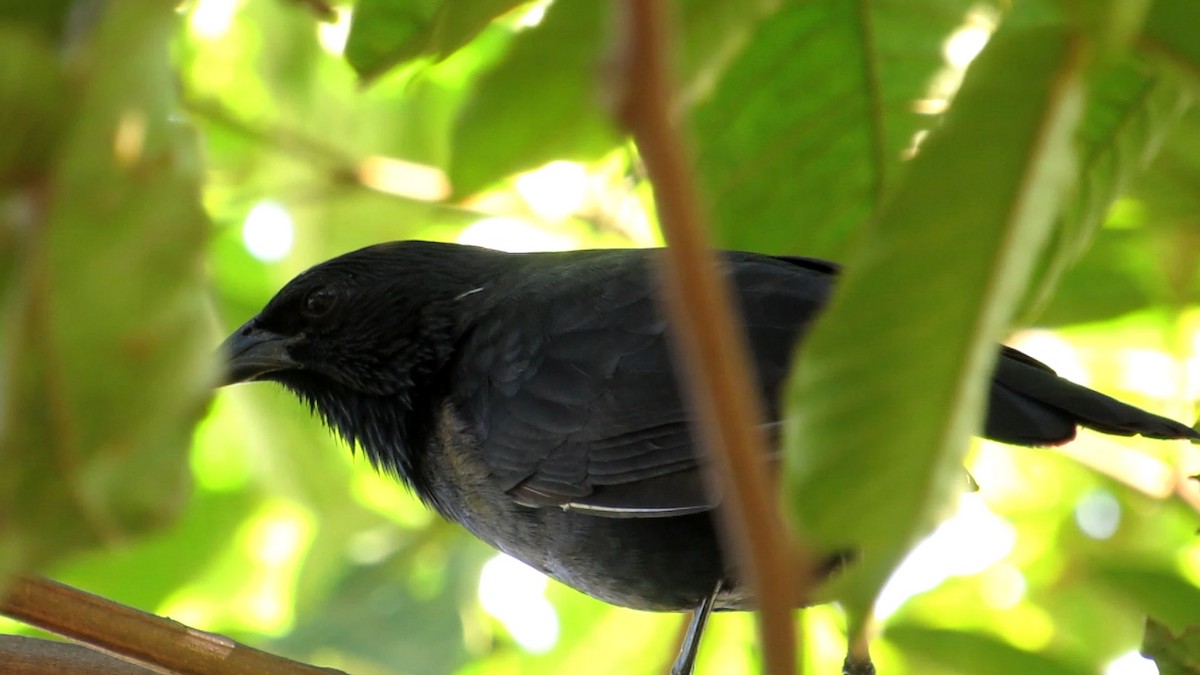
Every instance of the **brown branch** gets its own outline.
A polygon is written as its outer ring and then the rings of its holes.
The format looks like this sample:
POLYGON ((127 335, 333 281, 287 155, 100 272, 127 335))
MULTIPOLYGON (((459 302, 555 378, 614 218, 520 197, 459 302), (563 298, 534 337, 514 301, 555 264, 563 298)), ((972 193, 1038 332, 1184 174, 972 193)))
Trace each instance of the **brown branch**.
POLYGON ((800 599, 808 597, 808 580, 815 578, 813 562, 795 555, 781 520, 774 481, 769 477, 760 397, 751 382, 751 364, 724 275, 719 274, 717 258, 707 243, 706 229, 678 127, 668 72, 667 20, 663 3, 658 0, 627 0, 620 6, 625 14, 620 25, 622 50, 616 56, 621 73, 617 115, 634 138, 652 183, 661 227, 669 245, 664 260, 667 303, 676 342, 686 367, 690 395, 716 467, 714 488, 724 496, 721 508, 726 549, 737 552, 740 568, 759 605, 759 627, 767 673, 794 673, 795 650, 791 612, 800 599), (798 577, 805 589, 796 588, 798 577))
POLYGON ((107 675, 155 675, 156 671, 122 661, 81 645, 23 636, 9 635, 0 635, 0 664, 4 665, 5 673, 19 673, 23 675, 77 675, 83 673, 103 673, 107 675))
POLYGON ((88 593, 39 577, 18 577, 11 585, 6 596, 0 599, 0 614, 77 641, 156 672, 183 675, 219 673, 223 675, 338 675, 341 671, 303 664, 242 645, 228 638, 194 629, 174 621, 136 610, 88 593))

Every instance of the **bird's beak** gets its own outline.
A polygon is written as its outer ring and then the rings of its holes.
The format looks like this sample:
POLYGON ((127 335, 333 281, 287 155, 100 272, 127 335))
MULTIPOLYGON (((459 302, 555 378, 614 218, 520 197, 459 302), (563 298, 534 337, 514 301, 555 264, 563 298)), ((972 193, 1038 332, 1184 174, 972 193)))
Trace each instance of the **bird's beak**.
POLYGON ((221 386, 256 380, 267 374, 278 371, 297 368, 299 364, 291 357, 288 347, 295 342, 296 338, 279 334, 260 328, 257 324, 257 319, 251 319, 227 338, 220 346, 218 353, 225 366, 224 376, 220 382, 221 386))

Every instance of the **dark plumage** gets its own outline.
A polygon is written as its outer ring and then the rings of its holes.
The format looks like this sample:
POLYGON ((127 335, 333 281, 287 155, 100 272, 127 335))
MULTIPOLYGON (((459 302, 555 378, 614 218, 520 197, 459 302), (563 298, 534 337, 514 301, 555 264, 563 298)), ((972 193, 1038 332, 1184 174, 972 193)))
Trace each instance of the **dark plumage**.
MULTIPOLYGON (((690 412, 678 388, 652 266, 657 253, 647 250, 608 250, 513 255, 451 244, 400 242, 374 246, 330 260, 298 276, 225 343, 231 381, 278 381, 304 400, 350 444, 361 447, 374 464, 400 477, 427 503, 495 547, 584 592, 611 603, 647 610, 693 609, 721 583, 716 608, 746 608, 736 577, 720 554, 710 518, 714 501, 704 491, 690 434, 690 412)), ((1015 350, 1003 347, 992 385, 984 436, 1009 443, 1048 445, 1071 441, 1078 425, 1113 434, 1169 439, 1198 437, 1191 429, 1059 378, 1050 368, 1015 350)), ((767 410, 778 420, 777 393, 787 373, 793 346, 828 299, 838 271, 834 264, 812 259, 727 252, 723 259, 743 312, 767 410)))

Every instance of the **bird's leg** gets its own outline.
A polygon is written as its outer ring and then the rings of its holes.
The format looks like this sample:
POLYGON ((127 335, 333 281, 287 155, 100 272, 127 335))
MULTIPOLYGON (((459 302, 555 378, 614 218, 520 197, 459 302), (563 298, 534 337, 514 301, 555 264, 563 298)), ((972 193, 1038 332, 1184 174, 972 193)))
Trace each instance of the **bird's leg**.
POLYGON ((679 652, 671 669, 671 675, 692 675, 701 637, 709 615, 713 609, 717 596, 721 589, 722 584, 719 580, 712 593, 705 597, 693 612, 679 652))
POLYGON ((873 664, 869 659, 865 660, 859 660, 848 656, 844 662, 842 671, 843 675, 875 675, 876 671, 873 664))
POLYGON ((869 651, 869 641, 865 634, 861 632, 849 639, 846 659, 843 664, 842 675, 876 675, 876 671, 871 659, 869 651))

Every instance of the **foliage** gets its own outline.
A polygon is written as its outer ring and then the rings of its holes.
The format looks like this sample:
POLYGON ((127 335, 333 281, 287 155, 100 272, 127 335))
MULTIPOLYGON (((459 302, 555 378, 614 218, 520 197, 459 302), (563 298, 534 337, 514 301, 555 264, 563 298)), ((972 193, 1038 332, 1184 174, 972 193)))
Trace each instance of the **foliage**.
MULTIPOLYGON (((371 242, 404 238, 456 239, 516 247, 647 245, 658 242, 637 155, 611 119, 619 25, 606 2, 359 0, 324 22, 308 3, 279 0, 196 0, 179 13, 154 0, 46 2, 0 4, 0 462, 0 578, 33 566, 98 594, 297 658, 361 673, 663 672, 681 619, 610 608, 553 583, 545 592, 561 630, 549 653, 536 654, 538 612, 512 617, 479 587, 480 569, 493 554, 346 452, 286 394, 264 385, 219 392, 206 413, 210 347, 308 264, 371 242)), ((1015 342, 1090 386, 1180 419, 1195 416, 1200 246, 1200 118, 1191 108, 1200 67, 1194 34, 1200 10, 1187 0, 1031 0, 679 1, 675 6, 680 104, 716 240, 727 247, 839 258, 851 266, 836 307, 811 341, 790 394, 789 512, 814 544, 865 548, 867 565, 835 587, 858 626, 873 602, 882 625, 872 651, 882 673, 1093 672, 1144 644, 1164 672, 1194 672, 1200 565, 1196 452, 1186 446, 1088 435, 1059 451, 969 444, 993 341, 1020 327, 1015 342), (936 526, 888 591, 874 599, 895 560, 936 526), (981 489, 960 498, 963 459, 981 489)), ((757 666, 751 617, 716 617, 698 665, 702 672, 745 672, 757 666)), ((807 672, 837 672, 848 621, 829 605, 803 612, 807 672)), ((518 606, 543 608, 540 587, 506 578, 518 606)))

